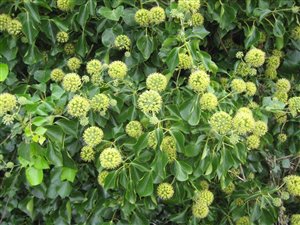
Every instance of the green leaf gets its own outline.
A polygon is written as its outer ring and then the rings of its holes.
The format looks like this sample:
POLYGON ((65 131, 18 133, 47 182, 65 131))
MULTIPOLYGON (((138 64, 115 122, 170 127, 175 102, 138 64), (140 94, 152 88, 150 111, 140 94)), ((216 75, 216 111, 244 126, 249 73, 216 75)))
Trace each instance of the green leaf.
POLYGON ((166 59, 166 63, 168 66, 168 68, 170 72, 174 71, 177 66, 179 62, 179 58, 178 56, 179 52, 179 48, 173 48, 168 55, 166 59))
POLYGON ((273 30, 273 34, 277 37, 283 37, 284 33, 285 33, 285 29, 284 25, 280 20, 276 19, 274 25, 273 30))
POLYGON ((64 167, 62 168, 61 181, 62 181, 66 180, 72 182, 74 181, 77 171, 78 170, 66 167, 64 167))
POLYGON ((153 38, 149 36, 141 36, 137 41, 137 47, 143 55, 144 59, 148 59, 154 50, 154 47, 153 38))
POLYGON ((26 177, 31 186, 35 186, 41 184, 43 180, 43 170, 41 169, 37 169, 33 167, 29 167, 27 168, 26 169, 26 177))
POLYGON ((98 13, 104 17, 109 20, 118 21, 119 21, 120 18, 123 14, 124 7, 122 6, 121 6, 117 7, 118 8, 112 10, 106 7, 101 7, 98 11, 98 13))
POLYGON ((83 5, 79 8, 79 12, 77 16, 77 20, 79 24, 80 24, 82 28, 84 28, 87 21, 89 17, 90 10, 89 9, 89 2, 87 2, 87 3, 83 5))
POLYGON ((178 161, 176 160, 174 164, 175 174, 176 179, 180 181, 184 181, 188 180, 188 175, 192 173, 192 171, 193 171, 191 166, 186 163, 182 161, 178 161))
POLYGON ((59 187, 57 191, 60 197, 63 198, 68 197, 72 190, 72 188, 71 184, 67 181, 64 182, 62 182, 62 183, 59 187))
POLYGON ((212 61, 211 57, 207 52, 203 51, 199 51, 199 54, 200 58, 206 69, 214 73, 215 75, 218 71, 218 66, 212 61))
POLYGON ((246 37, 244 41, 245 45, 246 50, 247 49, 253 45, 259 40, 260 36, 259 32, 257 30, 255 25, 253 24, 251 28, 252 29, 248 29, 245 31, 245 35, 246 37))
POLYGON ((136 189, 138 194, 142 197, 149 196, 153 193, 153 181, 152 172, 148 173, 146 173, 138 183, 137 185, 137 189, 136 189))
POLYGON ((231 27, 229 26, 236 18, 237 10, 234 8, 226 4, 222 4, 221 9, 219 23, 221 28, 224 29, 228 29, 231 27))
POLYGON ((21 20, 20 20, 23 26, 23 30, 28 40, 29 44, 34 44, 36 38, 39 32, 38 31, 36 28, 36 24, 35 26, 34 21, 32 18, 30 13, 28 12, 27 12, 20 15, 21 20))
POLYGON ((106 29, 102 34, 101 39, 104 46, 108 47, 113 46, 116 35, 114 33, 112 28, 108 28, 110 29, 106 29))
POLYGON ((6 80, 7 77, 9 72, 8 65, 6 64, 0 63, 0 82, 4 82, 2 81, 6 80))
POLYGON ((185 145, 184 147, 185 138, 183 134, 179 130, 175 128, 171 128, 170 131, 171 135, 173 136, 176 141, 177 151, 180 152, 184 152, 185 145))

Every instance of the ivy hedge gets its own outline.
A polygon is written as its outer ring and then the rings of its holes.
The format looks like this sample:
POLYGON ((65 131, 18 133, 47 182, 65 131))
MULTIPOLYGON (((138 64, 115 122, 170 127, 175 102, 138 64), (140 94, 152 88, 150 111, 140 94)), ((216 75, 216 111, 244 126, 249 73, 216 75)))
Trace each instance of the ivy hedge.
POLYGON ((300 225, 300 82, 300 9, 298 0, 175 0, 1 0, 0 9, 0 224, 7 225, 23 224, 134 225, 185 224, 256 225, 300 225))

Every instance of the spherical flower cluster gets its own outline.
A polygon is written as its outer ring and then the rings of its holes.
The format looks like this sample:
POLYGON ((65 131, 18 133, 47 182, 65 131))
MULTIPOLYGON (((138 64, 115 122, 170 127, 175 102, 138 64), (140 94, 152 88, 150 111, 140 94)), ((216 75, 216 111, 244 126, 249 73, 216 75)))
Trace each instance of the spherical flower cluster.
POLYGON ((150 132, 148 138, 148 147, 153 149, 156 148, 157 144, 157 141, 156 136, 154 131, 152 132, 150 132))
POLYGON ((76 117, 85 117, 90 108, 90 104, 88 100, 88 99, 85 98, 77 95, 72 98, 72 99, 68 104, 68 112, 71 116, 76 117))
POLYGON ((235 200, 235 204, 238 206, 242 206, 246 203, 245 202, 242 198, 238 198, 235 200))
POLYGON ((247 146, 250 149, 256 149, 258 148, 260 144, 260 140, 259 136, 255 135, 251 135, 247 137, 247 142, 246 140, 247 146))
POLYGON ((84 83, 88 83, 90 81, 90 77, 87 75, 83 75, 81 78, 82 82, 84 83))
POLYGON ((69 40, 69 36, 68 33, 61 31, 62 32, 58 32, 56 36, 57 41, 60 43, 65 43, 69 40))
POLYGON ((159 184, 159 185, 157 189, 157 193, 158 197, 164 200, 167 200, 172 198, 174 194, 174 189, 172 185, 168 183, 163 183, 159 184))
POLYGON ((84 131, 83 136, 84 142, 89 146, 93 147, 97 145, 102 141, 103 137, 103 133, 102 129, 95 126, 91 126, 84 131))
POLYGON ((283 133, 282 133, 278 135, 278 141, 282 143, 284 143, 287 139, 287 135, 283 133))
POLYGON ((206 204, 199 202, 197 202, 193 204, 192 208, 192 212, 193 216, 197 218, 202 219, 208 216, 209 210, 208 206, 206 204))
POLYGON ((270 56, 267 60, 267 66, 268 68, 272 68, 277 69, 280 65, 280 57, 275 55, 270 56))
POLYGON ((70 58, 67 62, 67 65, 70 70, 72 71, 76 71, 80 68, 81 64, 81 60, 80 59, 76 57, 74 57, 70 58))
POLYGON ((228 186, 224 188, 223 191, 225 193, 229 195, 233 193, 235 189, 235 186, 233 182, 231 182, 227 185, 228 186))
POLYGON ((248 216, 242 216, 244 217, 240 217, 236 222, 236 225, 250 225, 250 223, 251 225, 250 220, 248 216))
POLYGON ((81 150, 80 155, 81 159, 86 162, 92 162, 90 161, 94 160, 95 153, 92 147, 90 146, 84 146, 81 150))
POLYGON ((214 199, 214 195, 211 191, 207 190, 202 190, 204 191, 200 191, 196 193, 195 198, 195 202, 201 202, 207 205, 208 206, 210 206, 212 203, 214 199))
POLYGON ((290 88, 291 90, 291 85, 289 81, 290 80, 288 80, 284 78, 280 79, 276 82, 276 87, 277 91, 282 92, 287 92, 285 93, 289 92, 290 88))
POLYGON ((126 132, 130 137, 137 138, 141 136, 143 132, 141 123, 138 121, 132 121, 130 122, 126 125, 125 132, 126 130, 126 132))
POLYGON ((57 5, 58 9, 60 9, 62 11, 70 11, 72 9, 73 5, 73 0, 57 0, 57 5))
POLYGON ((50 76, 53 81, 58 82, 62 81, 65 75, 65 73, 61 70, 63 69, 55 68, 57 69, 53 69, 51 72, 50 76))
POLYGON ((81 83, 81 79, 79 75, 75 73, 67 73, 63 78, 62 85, 64 89, 65 90, 71 92, 75 92, 80 89, 81 83))
POLYGON ((150 113, 150 112, 154 113, 158 113, 160 110, 162 106, 162 98, 158 92, 151 90, 150 90, 142 93, 138 99, 138 107, 145 113, 150 113))
POLYGON ((247 63, 252 66, 256 68, 262 66, 264 64, 265 60, 265 52, 264 52, 261 50, 256 48, 252 48, 254 49, 249 50, 246 55, 245 58, 246 63, 247 63))
POLYGON ((266 123, 262 121, 256 121, 255 124, 253 131, 253 134, 258 136, 260 137, 266 134, 268 130, 268 127, 266 123))
POLYGON ((189 11, 194 12, 198 11, 200 7, 200 0, 179 0, 178 3, 178 8, 183 11, 185 12, 189 11))
POLYGON ((166 90, 165 89, 167 85, 167 79, 163 74, 159 73, 153 73, 149 75, 146 80, 146 84, 147 88, 151 90, 160 92, 164 90, 166 90))
POLYGON ((118 167, 119 167, 122 162, 122 157, 120 153, 117 149, 113 148, 107 148, 103 150, 100 155, 99 158, 101 166, 106 169, 114 169, 118 167))
POLYGON ((11 22, 11 17, 9 15, 5 14, 0 14, 0 31, 6 31, 8 27, 10 20, 11 22))
POLYGON ((216 109, 216 108, 218 105, 218 100, 216 96, 214 94, 210 93, 206 93, 202 95, 200 99, 200 103, 201 109, 206 110, 212 110, 216 109))
POLYGON ((80 117, 79 120, 80 125, 83 126, 87 126, 89 123, 89 117, 80 117))
POLYGON ((274 114, 275 120, 276 118, 277 123, 282 124, 286 122, 287 120, 287 116, 285 112, 278 112, 274 114))
POLYGON ((233 79, 231 83, 231 87, 233 91, 237 93, 241 93, 245 91, 246 91, 246 83, 241 79, 233 79))
POLYGON ((289 192, 285 191, 284 190, 281 194, 281 199, 283 200, 287 200, 291 197, 290 196, 289 192))
POLYGON ((101 72, 102 66, 101 62, 100 61, 96 59, 93 59, 89 61, 86 66, 87 73, 90 75, 97 74, 101 72))
POLYGON ((184 53, 179 53, 178 58, 179 56, 179 60, 178 67, 180 69, 184 69, 186 70, 191 68, 192 66, 192 57, 191 57, 188 55, 184 53))
POLYGON ((99 173, 97 180, 99 185, 103 187, 105 183, 105 180, 107 176, 109 173, 109 172, 104 170, 105 171, 101 171, 103 172, 99 173))
POLYGON ((228 114, 226 112, 220 111, 222 112, 218 112, 214 114, 213 114, 209 121, 212 128, 212 129, 221 134, 225 134, 229 132, 231 130, 232 126, 232 117, 228 114))
POLYGON ((254 96, 257 90, 257 89, 256 85, 252 82, 246 82, 246 94, 249 96, 254 96))
POLYGON ((250 74, 251 72, 251 66, 246 63, 242 61, 238 64, 236 71, 237 74, 242 76, 244 77, 250 74))
POLYGON ((290 111, 293 116, 294 116, 298 115, 296 114, 300 112, 300 97, 293 97, 289 99, 288 102, 288 106, 290 111))
POLYGON ((5 115, 4 115, 2 119, 2 123, 7 126, 12 125, 14 121, 15 117, 14 115, 7 114, 5 115))
POLYGON ((255 109, 259 108, 259 106, 256 102, 252 101, 248 104, 247 108, 248 107, 250 109, 255 109))
POLYGON ((244 57, 244 53, 242 51, 238 51, 235 56, 237 59, 242 59, 244 57))
POLYGON ((288 192, 292 195, 296 196, 300 196, 300 176, 294 175, 291 175, 287 176, 283 179, 286 185, 288 192))
POLYGON ((200 180, 200 186, 202 190, 208 190, 209 186, 209 184, 206 180, 202 180, 201 182, 200 180))
POLYGON ((71 55, 75 53, 75 46, 71 43, 66 43, 64 47, 64 50, 67 55, 71 55))
POLYGON ((100 93, 102 94, 98 94, 94 96, 91 100, 91 107, 94 111, 99 112, 106 112, 109 107, 110 103, 110 100, 108 96, 104 94, 100 93))
POLYGON ((204 71, 200 70, 192 73, 189 78, 188 83, 192 90, 196 91, 197 92, 204 92, 208 87, 210 83, 210 78, 208 74, 204 71))
POLYGON ((161 147, 162 151, 166 153, 168 157, 168 161, 169 163, 175 161, 177 157, 176 147, 176 143, 175 139, 171 136, 167 136, 162 139, 161 147))
POLYGON ((115 39, 114 44, 117 49, 122 50, 128 50, 130 49, 131 41, 128 36, 124 35, 118 35, 115 39))
POLYGON ((277 70, 276 69, 271 67, 267 67, 265 71, 265 76, 273 80, 274 79, 277 77, 277 70))
POLYGON ((108 71, 109 76, 114 79, 124 79, 127 74, 127 69, 128 71, 126 64, 120 61, 116 61, 112 62, 109 66, 108 71))
POLYGON ((291 217, 291 225, 300 225, 300 214, 293 214, 291 217))
POLYGON ((157 6, 150 9, 150 22, 154 24, 159 24, 165 21, 166 17, 164 9, 161 7, 157 6))
POLYGON ((12 111, 16 108, 17 102, 17 100, 15 96, 11 94, 7 93, 4 93, 0 94, 0 116, 2 116, 8 112, 12 111))
POLYGON ((191 20, 192 18, 192 25, 196 27, 198 26, 202 26, 204 22, 204 18, 201 13, 195 13, 193 14, 191 20))
POLYGON ((9 21, 7 28, 7 32, 11 35, 15 36, 19 35, 22 31, 22 25, 17 19, 13 19, 9 21))
POLYGON ((145 27, 149 25, 150 23, 151 18, 151 14, 149 10, 143 9, 139 9, 135 14, 135 21, 141 26, 145 27))
POLYGON ((272 199, 272 204, 276 207, 280 207, 282 205, 282 201, 281 198, 277 198, 279 197, 272 199))
POLYGON ((295 40, 300 40, 300 25, 297 26, 293 29, 291 34, 291 38, 295 40))
POLYGON ((250 132, 254 129, 255 125, 255 121, 252 115, 252 113, 240 112, 238 112, 235 116, 232 121, 233 123, 233 127, 236 132, 240 135, 244 135, 250 132))
POLYGON ((288 99, 288 93, 286 92, 277 91, 274 93, 274 97, 278 100, 284 103, 287 103, 288 99))

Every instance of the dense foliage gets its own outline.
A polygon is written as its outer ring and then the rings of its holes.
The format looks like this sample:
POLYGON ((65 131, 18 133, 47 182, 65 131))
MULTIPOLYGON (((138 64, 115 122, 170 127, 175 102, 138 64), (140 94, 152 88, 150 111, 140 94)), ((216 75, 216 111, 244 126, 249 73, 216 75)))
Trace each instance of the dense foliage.
POLYGON ((213 224, 260 225, 283 224, 300 225, 300 133, 299 128, 300 114, 300 9, 298 0, 200 0, 138 0, 0 0, 0 184, 0 225, 23 224, 133 225, 162 224, 213 224))

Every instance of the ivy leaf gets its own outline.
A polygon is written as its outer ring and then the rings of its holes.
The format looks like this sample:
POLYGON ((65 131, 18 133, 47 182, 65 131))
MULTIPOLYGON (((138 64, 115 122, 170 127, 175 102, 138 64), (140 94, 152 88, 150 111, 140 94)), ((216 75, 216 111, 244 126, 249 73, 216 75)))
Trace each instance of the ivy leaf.
POLYGON ((0 82, 4 81, 4 79, 5 81, 7 77, 9 72, 8 65, 6 64, 0 63, 0 82))
POLYGON ((229 25, 234 21, 236 17, 237 11, 236 9, 226 4, 222 4, 221 9, 219 23, 221 28, 224 29, 229 29, 230 26, 229 25))
POLYGON ((184 181, 188 180, 188 175, 192 173, 192 171, 193 171, 191 166, 186 163, 182 161, 178 161, 176 160, 174 164, 175 174, 176 179, 180 181, 184 181))
POLYGON ((104 17, 109 20, 118 21, 123 14, 124 8, 123 6, 120 6, 115 9, 113 9, 113 10, 106 7, 101 7, 98 11, 98 13, 104 17))
POLYGON ((35 186, 41 184, 43 180, 43 170, 41 169, 37 169, 34 167, 28 167, 25 172, 26 176, 26 177, 28 181, 31 186, 35 186))
POLYGON ((148 172, 150 173, 146 173, 138 183, 137 188, 137 192, 141 197, 150 196, 153 192, 153 179, 152 172, 148 172))
POLYGON ((174 71, 177 66, 179 62, 179 58, 178 56, 179 52, 179 48, 173 48, 169 53, 166 59, 166 63, 168 66, 169 72, 174 71))
POLYGON ((149 36, 141 36, 137 41, 137 48, 139 49, 143 56, 146 61, 150 56, 154 50, 154 47, 153 38, 149 36))

